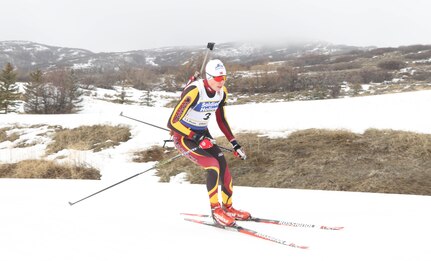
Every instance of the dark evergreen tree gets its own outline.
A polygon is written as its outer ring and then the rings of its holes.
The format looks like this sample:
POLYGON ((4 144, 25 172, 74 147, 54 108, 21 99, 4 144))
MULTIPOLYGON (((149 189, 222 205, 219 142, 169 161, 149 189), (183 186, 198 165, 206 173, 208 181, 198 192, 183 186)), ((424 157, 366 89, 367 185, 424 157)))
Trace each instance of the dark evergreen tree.
POLYGON ((18 87, 16 84, 16 74, 13 69, 15 69, 11 63, 7 63, 3 69, 0 74, 0 111, 3 111, 5 113, 16 111, 16 108, 18 104, 19 95, 18 91, 18 87))
POLYGON ((82 95, 83 93, 79 85, 77 77, 74 70, 70 70, 66 75, 67 75, 66 88, 66 106, 68 110, 67 114, 68 113, 72 113, 81 110, 82 106, 80 105, 83 100, 82 95))
POLYGON ((30 73, 30 82, 26 86, 26 92, 24 95, 24 99, 25 103, 24 108, 25 112, 38 114, 44 112, 44 105, 43 101, 44 93, 44 84, 43 73, 39 69, 34 72, 30 73))
POLYGON ((115 96, 116 100, 115 98, 114 102, 122 104, 128 104, 132 102, 128 99, 131 97, 127 92, 125 89, 124 85, 122 88, 121 86, 121 90, 118 90, 117 88, 117 94, 115 96))
POLYGON ((150 107, 154 107, 155 105, 155 101, 151 94, 151 91, 149 90, 145 90, 147 91, 143 91, 143 93, 140 98, 141 101, 140 104, 146 106, 150 107))

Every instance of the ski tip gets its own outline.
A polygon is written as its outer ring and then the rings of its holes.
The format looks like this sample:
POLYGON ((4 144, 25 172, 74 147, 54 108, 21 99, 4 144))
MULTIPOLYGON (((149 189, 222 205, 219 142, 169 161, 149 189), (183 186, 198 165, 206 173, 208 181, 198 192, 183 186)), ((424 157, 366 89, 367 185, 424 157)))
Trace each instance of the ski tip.
POLYGON ((197 220, 189 218, 184 218, 185 221, 193 222, 197 223, 201 223, 204 221, 198 220, 197 220))
POLYGON ((215 224, 214 223, 202 220, 199 220, 191 218, 184 218, 185 221, 196 223, 201 224, 213 226, 215 226, 215 224))
POLYGON ((71 207, 73 205, 73 203, 69 201, 70 202, 68 202, 71 207))
POLYGON ((285 244, 285 245, 296 248, 303 249, 309 249, 309 246, 306 246, 298 245, 294 243, 289 243, 291 244, 285 244))
POLYGON ((345 228, 343 227, 335 227, 321 226, 320 229, 327 230, 341 230, 345 228))
POLYGON ((201 217, 209 217, 209 216, 208 214, 204 214, 188 213, 180 213, 180 215, 188 216, 201 217))

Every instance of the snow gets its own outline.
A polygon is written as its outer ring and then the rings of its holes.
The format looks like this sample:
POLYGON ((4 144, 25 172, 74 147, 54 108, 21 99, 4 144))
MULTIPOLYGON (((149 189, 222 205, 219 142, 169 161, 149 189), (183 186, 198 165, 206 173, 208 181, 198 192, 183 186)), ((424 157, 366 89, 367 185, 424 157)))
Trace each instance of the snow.
MULTIPOLYGON (((15 261, 49 261, 174 260, 217 260, 226 259, 279 260, 283 259, 308 261, 315 260, 345 261, 381 260, 402 261, 408 260, 431 261, 428 237, 431 232, 431 196, 287 189, 259 188, 234 186, 234 203, 236 207, 248 210, 255 216, 297 222, 331 226, 345 226, 343 231, 329 231, 251 223, 243 223, 248 227, 287 241, 309 246, 308 250, 296 249, 244 235, 183 221, 182 212, 209 213, 207 193, 204 185, 195 185, 184 182, 182 174, 172 179, 172 183, 160 183, 152 170, 72 206, 69 204, 124 179, 153 167, 155 163, 135 163, 130 160, 133 152, 155 145, 161 145, 169 136, 167 132, 120 116, 121 113, 165 128, 171 110, 160 103, 154 107, 115 104, 87 96, 83 112, 73 115, 39 115, 9 114, 0 116, 0 127, 20 126, 12 130, 26 133, 24 140, 0 143, 0 163, 14 162, 28 158, 46 158, 89 164, 100 169, 103 178, 97 181, 77 180, 0 179, 0 260, 15 261), (68 128, 96 124, 129 125, 133 138, 117 147, 98 152, 65 150, 46 157, 43 152, 50 139, 40 134, 53 132, 52 126, 59 125, 68 128), (13 148, 14 142, 26 142, 38 141, 33 147, 13 148)), ((404 130, 431 134, 431 123, 428 119, 431 108, 431 91, 414 92, 330 100, 238 105, 226 107, 228 120, 235 133, 252 131, 273 137, 287 135, 293 131, 310 128, 345 129, 360 133, 369 128, 404 130)), ((221 135, 212 121, 212 134, 221 135)))
POLYGON ((156 62, 155 64, 156 57, 147 57, 146 59, 146 63, 153 66, 159 66, 156 62))
MULTIPOLYGON (((87 63, 85 63, 73 64, 72 69, 84 69, 91 68, 95 65, 93 64, 95 60, 96 59, 89 59, 87 63)), ((71 55, 78 55, 80 54, 79 52, 75 52, 71 55)))

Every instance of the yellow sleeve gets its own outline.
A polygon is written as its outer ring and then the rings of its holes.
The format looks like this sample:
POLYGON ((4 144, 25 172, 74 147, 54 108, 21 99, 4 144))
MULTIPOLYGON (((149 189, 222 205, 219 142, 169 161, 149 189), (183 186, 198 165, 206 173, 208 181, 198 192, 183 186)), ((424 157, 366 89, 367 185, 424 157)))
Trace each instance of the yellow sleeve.
POLYGON ((169 119, 168 127, 172 130, 177 132, 185 136, 189 136, 193 135, 192 131, 188 127, 181 123, 181 119, 186 115, 191 106, 197 102, 199 96, 199 92, 197 86, 189 86, 185 92, 182 96, 181 100, 179 102, 175 107, 169 119))

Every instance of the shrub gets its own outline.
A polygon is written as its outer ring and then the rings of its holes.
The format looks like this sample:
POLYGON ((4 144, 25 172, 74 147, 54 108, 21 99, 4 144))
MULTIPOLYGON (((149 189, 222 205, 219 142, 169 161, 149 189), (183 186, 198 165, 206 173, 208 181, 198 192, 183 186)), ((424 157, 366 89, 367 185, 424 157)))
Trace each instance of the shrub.
POLYGON ((431 59, 431 50, 428 50, 426 51, 415 53, 406 54, 404 57, 407 59, 414 60, 422 60, 431 59))
POLYGON ((376 65, 380 68, 386 70, 399 70, 402 68, 406 67, 406 63, 402 61, 398 60, 387 60, 385 61, 380 62, 376 65))
POLYGON ((364 69, 360 70, 359 74, 361 81, 360 83, 369 83, 374 82, 376 83, 381 82, 392 79, 392 75, 389 73, 383 70, 369 69, 364 69))

